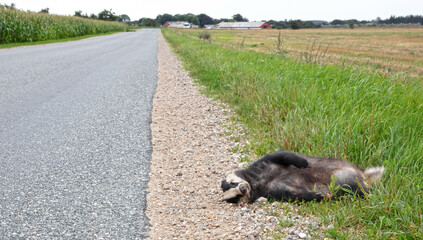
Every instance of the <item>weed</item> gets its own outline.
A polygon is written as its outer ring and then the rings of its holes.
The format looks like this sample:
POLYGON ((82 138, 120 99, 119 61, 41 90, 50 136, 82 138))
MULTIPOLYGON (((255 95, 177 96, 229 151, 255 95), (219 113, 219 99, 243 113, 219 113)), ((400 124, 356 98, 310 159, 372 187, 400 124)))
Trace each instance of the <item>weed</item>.
POLYGON ((279 218, 278 221, 279 219, 279 226, 282 228, 287 228, 292 226, 295 224, 292 221, 286 218, 286 219, 279 218))
POLYGON ((281 36, 281 32, 279 32, 276 44, 274 49, 274 53, 277 55, 287 55, 285 54, 290 53, 285 49, 284 44, 284 42, 281 36))
POLYGON ((241 156, 240 161, 240 162, 244 162, 249 163, 251 160, 249 156, 241 156))
POLYGON ((310 41, 312 40, 309 40, 307 46, 306 51, 303 51, 300 56, 302 56, 299 58, 303 61, 307 63, 314 63, 316 64, 321 63, 325 63, 326 55, 327 52, 330 45, 328 43, 325 49, 322 42, 316 44, 316 40, 310 41))
POLYGON ((207 31, 202 31, 198 32, 199 36, 198 37, 203 40, 206 41, 206 40, 211 41, 211 34, 207 31))
POLYGON ((242 40, 239 45, 239 49, 243 50, 245 45, 245 41, 246 37, 244 36, 242 39, 242 40))

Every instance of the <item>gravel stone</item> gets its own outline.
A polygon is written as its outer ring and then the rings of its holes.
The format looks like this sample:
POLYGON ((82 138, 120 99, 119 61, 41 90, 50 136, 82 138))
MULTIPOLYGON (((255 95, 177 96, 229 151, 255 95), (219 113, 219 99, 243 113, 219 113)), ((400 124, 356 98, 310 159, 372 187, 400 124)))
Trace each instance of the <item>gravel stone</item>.
POLYGON ((301 232, 301 233, 298 234, 298 235, 301 239, 305 239, 307 235, 306 234, 301 232))
POLYGON ((241 126, 235 126, 233 122, 229 124, 232 113, 230 109, 222 104, 201 94, 201 88, 189 76, 178 59, 172 52, 162 36, 159 36, 159 48, 158 61, 159 65, 157 89, 153 100, 152 121, 151 125, 153 150, 152 154, 150 178, 146 212, 150 223, 149 235, 150 239, 271 239, 274 233, 278 233, 288 239, 302 239, 303 233, 310 237, 310 224, 300 225, 306 220, 317 224, 315 220, 302 217, 297 215, 294 206, 283 203, 264 204, 260 203, 250 204, 231 204, 221 201, 222 195, 220 184, 230 170, 237 169, 245 164, 240 165, 241 154, 232 152, 231 149, 240 149, 249 142, 235 142, 234 139, 241 139, 245 134, 245 128, 241 126), (294 224, 287 228, 280 228, 278 219, 271 214, 276 212, 280 216, 284 216, 294 224), (163 191, 163 186, 170 190, 163 191))

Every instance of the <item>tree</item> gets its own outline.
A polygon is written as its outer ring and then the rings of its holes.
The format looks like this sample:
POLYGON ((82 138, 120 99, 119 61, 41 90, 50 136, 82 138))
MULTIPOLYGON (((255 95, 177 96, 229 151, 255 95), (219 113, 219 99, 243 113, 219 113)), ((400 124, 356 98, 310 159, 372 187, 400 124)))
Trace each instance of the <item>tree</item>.
POLYGON ((189 13, 187 14, 185 14, 184 17, 184 21, 186 21, 195 25, 200 25, 200 22, 197 16, 193 14, 189 13))
POLYGON ((118 18, 118 16, 114 15, 116 13, 112 12, 112 9, 109 10, 111 11, 104 9, 106 10, 104 10, 98 14, 98 19, 108 21, 116 21, 118 18))
POLYGON ((242 15, 238 13, 238 14, 233 15, 232 18, 234 20, 237 22, 246 22, 250 21, 248 19, 243 17, 242 15))
POLYGON ((49 11, 49 8, 43 8, 45 9, 41 9, 39 13, 47 13, 48 15, 49 11))
POLYGON ((176 13, 173 17, 173 21, 185 21, 185 15, 177 14, 176 13))
POLYGON ((162 14, 164 15, 159 15, 156 17, 156 21, 162 25, 169 21, 175 21, 176 19, 170 14, 162 14))
POLYGON ((80 9, 79 11, 75 11, 75 12, 74 16, 79 17, 85 18, 89 18, 90 17, 86 14, 88 13, 82 14, 82 12, 80 9))
POLYGON ((139 20, 140 27, 141 26, 146 26, 153 27, 157 26, 157 24, 156 20, 148 18, 143 18, 139 20))
POLYGON ((301 25, 301 20, 290 20, 290 25, 291 29, 295 29, 294 30, 300 29, 301 25))
POLYGON ((213 19, 209 16, 205 14, 199 14, 198 16, 197 14, 197 19, 198 17, 200 27, 204 27, 206 25, 214 24, 213 19))
POLYGON ((397 17, 394 15, 392 15, 389 19, 381 20, 380 19, 380 23, 391 24, 405 24, 412 23, 417 24, 415 23, 422 24, 423 24, 423 16, 419 15, 410 15, 403 17, 401 16, 397 17))
POLYGON ((219 19, 217 23, 222 22, 229 22, 234 19, 220 18, 222 19, 219 19))
POLYGON ((300 28, 320 28, 321 26, 320 24, 316 24, 312 21, 304 21, 298 20, 300 23, 300 28))
POLYGON ((329 23, 332 25, 343 25, 347 24, 347 22, 342 20, 336 19, 331 22, 329 23))
POLYGON ((75 11, 75 12, 74 16, 81 17, 82 17, 82 12, 80 9, 79 11, 75 11))
POLYGON ((3 7, 7 9, 13 9, 11 10, 16 9, 16 4, 15 3, 11 3, 11 5, 10 6, 6 4, 0 4, 0 7, 3 7))
POLYGON ((285 21, 278 21, 272 20, 266 21, 271 25, 272 29, 285 29, 289 28, 289 23, 285 18, 285 21))
MULTIPOLYGON (((191 13, 187 13, 189 14, 175 14, 170 21, 183 21, 191 23, 196 25, 200 25, 200 22, 197 16, 191 13)), ((165 21, 165 22, 161 24, 163 24, 168 21, 165 21)))
POLYGON ((121 22, 127 23, 131 21, 130 17, 126 14, 121 14, 123 15, 118 16, 118 21, 121 22))
POLYGON ((359 25, 359 21, 355 19, 349 19, 351 20, 347 20, 347 24, 348 24, 350 29, 354 29, 355 27, 355 25, 359 25))

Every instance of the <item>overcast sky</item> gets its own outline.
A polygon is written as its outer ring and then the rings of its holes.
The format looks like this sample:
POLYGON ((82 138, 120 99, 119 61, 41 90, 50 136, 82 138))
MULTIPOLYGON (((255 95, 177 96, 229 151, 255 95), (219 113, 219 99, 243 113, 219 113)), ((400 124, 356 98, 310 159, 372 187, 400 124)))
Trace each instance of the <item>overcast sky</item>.
POLYGON ((51 13, 63 15, 73 15, 75 11, 81 10, 89 15, 93 13, 97 14, 105 9, 109 10, 112 9, 117 15, 126 14, 133 20, 137 20, 143 17, 154 18, 160 14, 168 13, 173 15, 190 13, 197 14, 204 13, 213 18, 230 18, 235 14, 239 13, 251 21, 296 19, 307 20, 324 20, 331 21, 335 19, 343 19, 372 20, 379 16, 383 19, 388 18, 392 15, 400 16, 413 15, 423 15, 423 0, 356 0, 352 1, 336 0, 269 0, 265 1, 251 0, 213 0, 209 1, 191 0, 15 0, 11 1, 7 0, 0 0, 0 3, 5 3, 9 5, 14 2, 18 9, 35 11, 39 11, 43 8, 49 8, 51 13))

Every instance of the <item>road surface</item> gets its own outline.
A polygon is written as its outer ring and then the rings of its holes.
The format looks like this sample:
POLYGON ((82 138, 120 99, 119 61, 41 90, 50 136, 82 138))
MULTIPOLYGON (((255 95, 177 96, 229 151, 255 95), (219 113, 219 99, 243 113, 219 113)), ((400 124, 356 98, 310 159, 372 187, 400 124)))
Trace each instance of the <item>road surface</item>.
POLYGON ((121 33, 78 41, 0 50, 0 239, 139 239, 145 236, 148 223, 144 213, 146 206, 146 192, 152 147, 150 126, 152 102, 157 80, 157 38, 160 30, 142 30, 137 32, 121 33))

